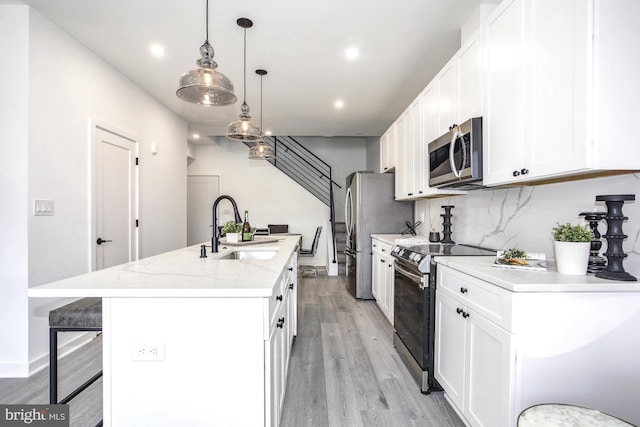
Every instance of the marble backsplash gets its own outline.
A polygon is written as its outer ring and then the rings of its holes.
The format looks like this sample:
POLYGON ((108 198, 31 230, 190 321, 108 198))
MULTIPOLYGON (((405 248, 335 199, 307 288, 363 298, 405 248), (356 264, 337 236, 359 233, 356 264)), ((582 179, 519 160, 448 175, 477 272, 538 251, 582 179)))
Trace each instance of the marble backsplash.
MULTIPOLYGON (((628 236, 623 243, 623 250, 628 256, 624 262, 624 269, 640 279, 640 174, 626 174, 617 176, 590 179, 561 183, 507 188, 475 190, 464 195, 416 201, 416 219, 424 219, 418 230, 420 235, 427 235, 431 229, 442 232, 442 205, 452 205, 452 237, 454 241, 497 249, 516 247, 531 252, 544 252, 548 258, 553 259, 552 228, 558 223, 586 224, 579 212, 596 210, 607 211, 604 203, 595 201, 596 195, 617 194, 636 194, 636 202, 625 202, 622 213, 629 218, 623 225, 623 232, 628 236)), ((600 233, 605 235, 607 223, 603 220, 599 226, 600 233)), ((603 238, 601 254, 605 252, 607 241, 603 238)))

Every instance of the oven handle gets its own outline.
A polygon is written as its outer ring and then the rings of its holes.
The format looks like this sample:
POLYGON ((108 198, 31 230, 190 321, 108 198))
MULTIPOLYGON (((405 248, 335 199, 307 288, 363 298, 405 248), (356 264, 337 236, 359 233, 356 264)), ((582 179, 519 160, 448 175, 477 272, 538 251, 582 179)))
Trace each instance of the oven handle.
POLYGON ((423 276, 419 276, 409 271, 404 268, 396 261, 395 263, 394 261, 394 267, 396 271, 405 276, 411 278, 420 283, 419 286, 420 290, 424 290, 425 286, 424 282, 424 278, 423 276))

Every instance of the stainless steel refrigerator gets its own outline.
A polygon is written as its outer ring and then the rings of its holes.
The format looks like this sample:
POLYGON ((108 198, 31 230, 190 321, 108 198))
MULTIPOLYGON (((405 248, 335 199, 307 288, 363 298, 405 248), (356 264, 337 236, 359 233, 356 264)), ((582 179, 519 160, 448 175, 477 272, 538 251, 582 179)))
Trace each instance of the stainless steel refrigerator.
POLYGON ((394 174, 387 173, 383 174, 370 172, 354 172, 346 178, 345 222, 347 231, 346 257, 347 289, 358 299, 373 299, 372 291, 371 234, 399 234, 407 228, 406 222, 414 220, 414 202, 397 202, 394 195, 395 181, 394 174))

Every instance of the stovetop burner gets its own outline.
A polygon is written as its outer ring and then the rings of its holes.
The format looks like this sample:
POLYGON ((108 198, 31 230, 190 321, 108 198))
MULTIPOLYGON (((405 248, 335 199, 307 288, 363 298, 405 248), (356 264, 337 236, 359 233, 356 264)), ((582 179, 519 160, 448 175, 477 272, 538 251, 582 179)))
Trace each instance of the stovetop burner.
POLYGON ((394 245, 391 252, 391 255, 418 269, 422 273, 427 275, 430 271, 430 267, 431 259, 435 256, 496 256, 496 250, 469 245, 458 244, 428 243, 430 244, 422 244, 411 246, 394 245))

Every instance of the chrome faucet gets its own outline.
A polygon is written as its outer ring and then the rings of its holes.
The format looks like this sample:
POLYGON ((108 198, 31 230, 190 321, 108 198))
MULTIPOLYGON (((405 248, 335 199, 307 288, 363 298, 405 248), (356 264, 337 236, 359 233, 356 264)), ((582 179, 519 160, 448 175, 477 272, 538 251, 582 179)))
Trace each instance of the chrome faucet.
POLYGON ((242 220, 238 210, 237 205, 234 199, 227 195, 220 195, 214 202, 212 210, 213 220, 212 253, 218 253, 219 233, 218 227, 217 210, 217 206, 221 200, 226 199, 230 201, 234 210, 235 222, 241 224, 242 220))

